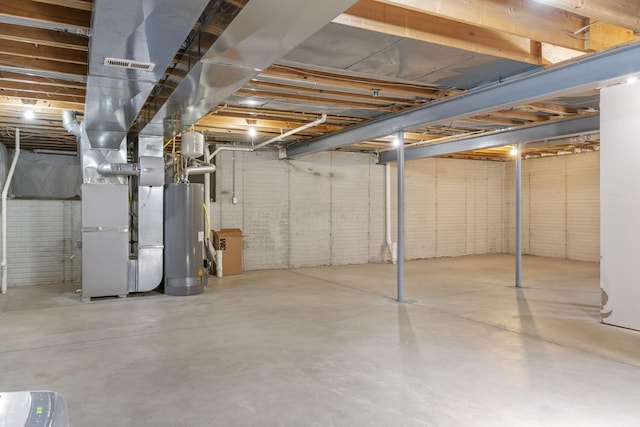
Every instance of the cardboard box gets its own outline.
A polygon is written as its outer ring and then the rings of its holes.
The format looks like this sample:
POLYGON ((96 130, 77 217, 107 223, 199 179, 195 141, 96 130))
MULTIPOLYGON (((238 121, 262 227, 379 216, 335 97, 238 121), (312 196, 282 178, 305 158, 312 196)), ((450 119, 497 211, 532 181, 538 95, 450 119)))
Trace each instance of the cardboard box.
POLYGON ((214 231, 214 249, 223 251, 222 258, 223 276, 237 274, 241 274, 243 270, 242 257, 242 229, 222 229, 214 231))

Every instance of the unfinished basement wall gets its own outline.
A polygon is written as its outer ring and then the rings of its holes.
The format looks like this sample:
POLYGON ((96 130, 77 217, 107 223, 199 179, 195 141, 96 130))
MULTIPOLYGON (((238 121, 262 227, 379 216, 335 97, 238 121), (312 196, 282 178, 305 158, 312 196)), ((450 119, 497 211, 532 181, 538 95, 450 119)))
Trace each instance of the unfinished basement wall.
POLYGON ((274 150, 255 153, 236 152, 235 186, 238 204, 233 204, 233 152, 221 152, 216 159, 216 200, 212 205, 212 228, 241 228, 244 235, 243 261, 245 270, 366 263, 380 261, 383 255, 384 229, 384 169, 376 164, 373 156, 354 153, 320 153, 295 160, 279 160, 274 150))
MULTIPOLYGON (((287 161, 278 160, 274 151, 255 153, 236 153, 236 171, 235 184, 238 203, 232 204, 233 182, 232 152, 223 152, 217 157, 216 188, 216 202, 211 204, 213 228, 241 228, 244 233, 244 270, 378 262, 391 259, 385 243, 385 169, 370 155, 354 153, 326 152, 287 161)), ((407 259, 413 259, 471 254, 500 253, 506 251, 504 184, 504 163, 446 159, 423 159, 407 162, 406 167, 406 253, 407 259)), ((395 242, 396 169, 392 166, 392 235, 395 242)))
POLYGON ((30 200, 12 199, 7 201, 7 240, 8 286, 73 282, 81 282, 81 250, 76 247, 76 242, 80 240, 81 220, 81 204, 79 200, 30 200))
MULTIPOLYGON (((406 161, 405 166, 405 199, 406 259, 416 259, 494 253, 503 253, 506 249, 506 236, 504 194, 505 165, 500 162, 481 161, 441 158, 431 158, 406 161)), ((397 171, 394 163, 392 167, 393 223, 395 228, 396 182, 397 171)), ((394 227, 392 234, 395 242, 396 234, 394 227)))
MULTIPOLYGON (((524 160, 522 173, 523 253, 538 256, 544 256, 597 262, 600 258, 599 152, 524 160)), ((505 197, 508 201, 508 249, 510 253, 515 253, 515 166, 513 162, 508 162, 505 184, 505 197)))

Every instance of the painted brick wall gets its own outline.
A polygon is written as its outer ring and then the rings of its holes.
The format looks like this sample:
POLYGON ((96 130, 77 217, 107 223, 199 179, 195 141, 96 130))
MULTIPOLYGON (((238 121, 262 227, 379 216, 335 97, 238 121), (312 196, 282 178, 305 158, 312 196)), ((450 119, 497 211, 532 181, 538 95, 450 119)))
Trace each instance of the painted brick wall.
MULTIPOLYGON (((236 153, 236 189, 238 204, 232 204, 232 152, 222 152, 217 160, 216 202, 211 204, 213 228, 241 228, 244 232, 244 266, 246 270, 373 262, 391 259, 385 243, 385 167, 375 163, 372 156, 350 153, 321 153, 291 161, 280 161, 274 152, 236 153)), ((420 159, 406 162, 406 259, 490 253, 513 252, 513 164, 449 159, 420 159)), ((523 251, 528 254, 592 261, 599 261, 599 152, 577 155, 523 161, 523 251)), ((81 281, 80 251, 74 244, 80 237, 80 202, 53 200, 8 200, 9 285, 16 285, 81 281)), ((396 242, 396 168, 391 166, 392 210, 392 238, 396 242)))
POLYGON ((42 284, 68 282, 79 282, 81 278, 81 250, 76 248, 76 241, 81 240, 81 203, 76 200, 18 200, 14 199, 7 202, 7 237, 8 285, 42 284))
POLYGON ((244 235, 244 270, 345 264, 375 262, 381 260, 384 255, 384 216, 384 171, 383 167, 376 165, 372 156, 352 153, 321 153, 296 160, 280 161, 272 150, 258 153, 236 153, 236 189, 238 200, 236 205, 231 204, 232 186, 232 161, 230 152, 223 152, 216 161, 217 167, 216 202, 211 204, 213 228, 241 228, 244 235), (371 202, 377 207, 373 211, 370 207, 371 202))
MULTIPOLYGON (((405 195, 406 257, 410 259, 456 256, 468 254, 501 253, 506 246, 506 227, 504 221, 505 210, 503 205, 504 189, 504 163, 440 158, 406 161, 405 172, 406 188, 405 195)), ((396 239, 395 226, 396 222, 395 209, 396 204, 395 191, 397 169, 392 166, 393 222, 392 237, 396 239)))
MULTIPOLYGON (((380 262, 391 258, 385 243, 385 167, 375 164, 373 156, 354 153, 322 153, 289 161, 278 160, 275 152, 249 153, 236 153, 236 186, 238 205, 231 204, 232 180, 231 152, 223 152, 218 159, 216 203, 212 204, 213 228, 241 228, 244 233, 244 270, 380 262)), ((446 159, 423 159, 406 162, 406 257, 410 259, 501 252, 506 246, 504 217, 507 213, 504 207, 504 163, 446 159)), ((392 238, 396 242, 396 187, 397 169, 391 167, 392 204, 392 238)))
POLYGON ((600 261, 600 157, 598 152, 576 156, 567 156, 567 258, 579 260, 600 261))
MULTIPOLYGON (((564 258, 587 261, 599 261, 600 255, 599 152, 570 155, 527 160, 523 161, 522 190, 523 216, 523 253, 532 255, 564 258)), ((514 231, 515 216, 514 193, 514 165, 511 161, 507 166, 505 185, 505 191, 509 206, 508 211, 507 236, 509 253, 515 252, 514 231)))
POLYGON ((307 266, 330 265, 332 256, 332 202, 332 169, 330 153, 321 153, 309 156, 294 162, 288 162, 290 173, 289 187, 290 195, 290 251, 289 264, 302 267, 307 266))

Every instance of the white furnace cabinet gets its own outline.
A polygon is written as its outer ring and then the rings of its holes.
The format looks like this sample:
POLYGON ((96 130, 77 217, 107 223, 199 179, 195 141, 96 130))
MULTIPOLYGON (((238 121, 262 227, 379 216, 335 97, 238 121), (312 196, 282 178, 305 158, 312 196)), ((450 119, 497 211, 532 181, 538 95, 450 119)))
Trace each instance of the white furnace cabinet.
POLYGON ((93 297, 108 296, 125 296, 128 292, 127 278, 129 229, 128 212, 128 185, 98 184, 82 184, 82 299, 86 300, 93 297))
POLYGON ((633 84, 623 84, 601 89, 600 131, 601 137, 600 161, 601 217, 601 275, 602 303, 601 316, 603 323, 640 330, 640 121, 640 82, 633 84))

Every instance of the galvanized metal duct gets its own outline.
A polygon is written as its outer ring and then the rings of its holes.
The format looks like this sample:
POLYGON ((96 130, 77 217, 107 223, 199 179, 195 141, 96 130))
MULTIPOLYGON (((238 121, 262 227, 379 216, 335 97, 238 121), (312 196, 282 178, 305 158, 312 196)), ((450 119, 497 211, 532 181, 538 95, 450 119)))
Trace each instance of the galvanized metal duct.
POLYGON ((288 0, 277 0, 263 1, 251 0, 242 10, 183 80, 151 121, 142 129, 141 134, 162 136, 169 139, 207 114, 250 79, 275 62, 332 20, 356 1, 354 0, 333 0, 329 1, 303 0, 292 2, 288 0))
POLYGON ((182 0, 178 6, 174 0, 93 0, 92 33, 89 49, 90 54, 85 109, 85 128, 91 147, 117 150, 153 88, 161 77, 207 5, 209 0, 182 0), (111 61, 115 66, 105 64, 107 57, 123 61, 111 61), (141 68, 148 63, 149 69, 141 68))
POLYGON ((81 123, 77 119, 77 111, 65 110, 62 113, 62 124, 65 130, 78 138, 80 138, 82 131, 81 123))

